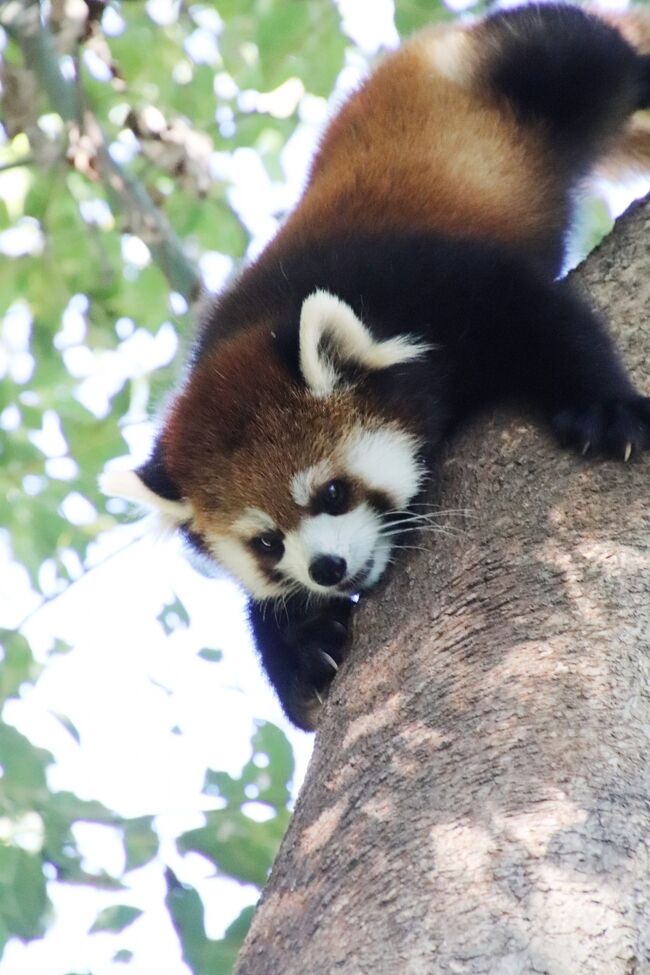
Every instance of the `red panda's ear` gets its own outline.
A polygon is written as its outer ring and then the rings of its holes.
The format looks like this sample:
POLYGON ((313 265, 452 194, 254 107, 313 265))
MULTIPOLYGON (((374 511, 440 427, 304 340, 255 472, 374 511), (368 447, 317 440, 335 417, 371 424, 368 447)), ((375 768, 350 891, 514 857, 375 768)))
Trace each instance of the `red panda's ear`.
POLYGON ((159 446, 158 444, 147 462, 136 469, 114 468, 104 471, 100 478, 99 485, 102 492, 108 495, 121 497, 134 502, 157 515, 170 527, 177 527, 191 520, 192 512, 191 505, 183 498, 164 467, 159 446))
POLYGON ((401 336, 378 342, 349 305, 329 292, 320 289, 303 301, 300 323, 300 366, 304 379, 314 396, 327 397, 343 382, 343 373, 337 366, 351 365, 370 371, 383 369, 418 358, 426 352, 430 346, 407 335, 401 336))

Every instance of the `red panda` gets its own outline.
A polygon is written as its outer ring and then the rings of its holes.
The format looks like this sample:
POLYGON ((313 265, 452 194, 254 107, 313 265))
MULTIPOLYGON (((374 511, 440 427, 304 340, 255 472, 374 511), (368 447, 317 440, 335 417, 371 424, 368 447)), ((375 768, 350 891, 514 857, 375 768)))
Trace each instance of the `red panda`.
POLYGON ((146 503, 177 527, 194 547, 226 568, 250 593, 250 620, 261 660, 289 718, 302 728, 315 728, 322 702, 346 651, 352 595, 372 588, 390 564, 396 538, 418 524, 417 509, 442 444, 458 424, 484 407, 509 399, 538 414, 564 446, 625 460, 650 446, 650 400, 635 391, 599 318, 559 277, 576 191, 588 173, 610 161, 649 164, 650 140, 634 113, 650 106, 650 19, 636 13, 604 19, 570 6, 546 3, 498 12, 471 26, 448 26, 419 33, 384 61, 346 102, 325 131, 300 202, 260 257, 243 270, 206 313, 185 379, 166 412, 151 459, 136 471, 106 475, 104 489, 146 503))

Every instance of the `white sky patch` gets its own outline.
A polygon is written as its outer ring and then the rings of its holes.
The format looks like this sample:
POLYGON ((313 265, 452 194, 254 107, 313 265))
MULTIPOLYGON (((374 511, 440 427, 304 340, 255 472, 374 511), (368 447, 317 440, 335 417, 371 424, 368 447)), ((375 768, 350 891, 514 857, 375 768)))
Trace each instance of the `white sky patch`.
POLYGON ((32 323, 32 314, 26 302, 20 299, 9 306, 3 318, 0 328, 0 379, 8 374, 14 382, 22 385, 30 380, 34 369, 34 359, 29 351, 32 323))
POLYGON ((192 6, 190 11, 193 21, 200 27, 213 33, 218 36, 223 31, 224 23, 221 17, 216 10, 210 7, 197 4, 192 6))
POLYGON ((399 36, 395 27, 394 18, 395 11, 393 0, 373 0, 370 16, 368 0, 336 0, 342 19, 342 26, 344 31, 365 54, 375 54, 381 47, 394 48, 399 42, 399 36))
POLYGON ((63 327, 54 335, 54 347, 60 350, 82 343, 87 334, 87 325, 86 314, 89 308, 89 302, 87 296, 80 294, 75 294, 69 301, 63 313, 61 321, 63 327))
POLYGON ((213 89, 216 97, 220 100, 233 100, 237 95, 239 90, 236 83, 230 74, 224 71, 215 74, 213 81, 213 89))
POLYGON ((221 290, 233 270, 234 263, 231 257, 220 252, 214 251, 207 251, 199 258, 199 266, 205 286, 210 292, 215 293, 221 290))
POLYGON ((79 466, 73 458, 67 456, 61 457, 48 458, 45 464, 45 471, 48 477, 58 480, 68 481, 73 480, 79 475, 79 466))
POLYGON ((24 477, 22 483, 23 489, 26 494, 31 496, 35 496, 41 493, 48 485, 47 478, 37 475, 30 474, 24 477))
POLYGON ((189 84, 192 81, 194 73, 192 63, 187 59, 181 59, 174 67, 172 73, 172 77, 175 83, 181 86, 189 84))
POLYGON ((108 117, 113 125, 120 128, 124 126, 130 111, 130 105, 126 102, 120 102, 110 107, 108 111, 108 117))
POLYGON ((171 362, 178 350, 178 337, 174 326, 169 322, 163 322, 158 331, 154 334, 142 328, 138 328, 126 339, 120 343, 119 352, 120 356, 126 356, 129 368, 129 376, 132 378, 145 375, 171 362))
POLYGON ((115 332, 120 339, 126 339, 134 333, 135 329, 135 324, 131 318, 125 317, 121 317, 115 321, 115 332))
POLYGON ((262 93, 245 91, 241 93, 239 100, 241 109, 245 111, 256 111, 268 114, 275 118, 284 119, 290 117, 296 110, 305 93, 304 83, 298 78, 294 77, 286 80, 282 85, 271 91, 262 93))
POLYGON ((180 315, 185 314, 188 310, 188 303, 184 296, 178 292, 174 291, 170 291, 169 296, 169 300, 170 310, 176 315, 180 315))
MULTIPOLYGON (((35 362, 33 357, 28 353, 17 353, 12 356, 9 365, 9 375, 16 384, 22 385, 30 380, 34 370, 35 362)), ((1 371, 1 355, 0 357, 0 373, 1 371)))
POLYGON ((618 182, 602 180, 600 184, 605 194, 611 215, 616 217, 629 207, 633 201, 646 195, 650 188, 650 181, 647 176, 637 176, 618 182))
POLYGON ((60 513, 73 525, 80 526, 93 524, 96 520, 98 514, 96 509, 92 503, 85 497, 78 492, 71 492, 63 501, 60 506, 60 513))
POLYGON ((97 80, 105 83, 110 82, 113 76, 109 65, 91 48, 86 47, 83 51, 83 58, 84 64, 91 75, 97 80))
MULTIPOLYGON (((452 11, 461 12, 474 6, 475 4, 475 0, 445 0, 445 6, 452 11)), ((500 6, 508 6, 509 4, 505 3, 501 3, 500 6)), ((517 2, 521 2, 521 0, 517 0, 517 2)))
POLYGON ((79 201, 79 206, 82 217, 86 223, 97 226, 103 230, 110 230, 114 228, 115 222, 111 211, 106 201, 96 198, 97 199, 83 200, 79 201))
POLYGON ((69 55, 63 55, 59 60, 59 66, 62 74, 67 81, 73 81, 76 76, 75 64, 73 58, 69 55))
POLYGON ((12 431, 17 429, 21 422, 21 414, 17 405, 12 403, 7 406, 0 414, 0 428, 6 431, 12 431))
POLYGON ((7 817, 0 817, 0 842, 14 844, 26 851, 35 854, 41 851, 45 837, 44 823, 40 815, 35 812, 26 812, 14 819, 7 817))
POLYGON ((168 26, 176 22, 178 18, 178 4, 173 0, 147 0, 146 6, 146 10, 151 19, 160 26, 168 26))
POLYGON ((64 456, 68 451, 68 446, 65 439, 58 414, 52 410, 46 410, 43 414, 41 430, 29 432, 29 439, 45 456, 50 458, 64 456))
POLYGON ((45 239, 39 223, 34 217, 24 216, 19 219, 14 226, 0 232, 0 251, 8 257, 16 258, 29 255, 35 256, 41 254, 45 245, 45 239))
POLYGON ((262 161, 255 151, 246 147, 242 147, 235 150, 232 156, 232 170, 237 172, 237 183, 228 190, 229 201, 252 236, 251 257, 260 252, 262 248, 274 235, 278 226, 278 220, 273 215, 279 204, 283 208, 279 200, 274 202, 278 192, 272 183, 262 161), (265 198, 267 202, 260 208, 260 200, 265 198))
POLYGON ((126 262, 140 269, 146 267, 151 261, 151 253, 149 249, 142 239, 134 235, 128 234, 123 234, 121 240, 121 247, 122 259, 126 262))
POLYGON ((120 833, 116 828, 100 824, 78 822, 72 827, 72 831, 83 859, 83 868, 97 873, 103 871, 116 878, 120 876, 125 866, 125 852, 120 833))
POLYGON ((106 6, 103 12, 101 21, 102 29, 108 36, 118 36, 125 30, 125 22, 114 6, 106 6))
POLYGON ((154 370, 168 364, 175 356, 178 346, 178 337, 174 326, 169 322, 164 322, 155 334, 141 328, 135 330, 114 350, 93 351, 85 345, 80 344, 64 348, 62 352, 66 368, 73 377, 82 380, 74 393, 81 404, 97 417, 104 417, 109 410, 111 398, 124 386, 125 381, 145 378, 154 370))
POLYGON ((12 374, 16 362, 19 358, 27 356, 30 345, 32 322, 32 313, 26 301, 19 299, 11 304, 3 317, 0 332, 0 354, 4 352, 6 359, 7 367, 15 381, 20 381, 12 374))
POLYGON ((207 29, 199 27, 186 37, 184 44, 184 49, 187 54, 195 64, 205 64, 214 67, 220 65, 221 61, 216 35, 211 31, 207 29))
POLYGON ((135 157, 139 150, 139 142, 133 132, 129 129, 124 129, 119 134, 117 138, 109 146, 109 152, 114 161, 121 165, 125 165, 131 162, 135 157))
POLYGON ((64 130, 64 125, 60 116, 55 113, 47 113, 40 116, 37 122, 38 126, 45 135, 52 140, 55 140, 63 134, 64 130))

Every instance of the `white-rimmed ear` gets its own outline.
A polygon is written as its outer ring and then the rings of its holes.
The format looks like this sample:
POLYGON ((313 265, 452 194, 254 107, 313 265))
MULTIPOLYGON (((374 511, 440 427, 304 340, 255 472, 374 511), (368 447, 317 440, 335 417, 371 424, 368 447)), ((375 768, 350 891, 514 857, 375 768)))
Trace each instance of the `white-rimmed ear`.
POLYGON ((155 513, 170 527, 177 527, 188 522, 192 515, 191 505, 185 500, 173 500, 161 496, 145 484, 137 470, 132 470, 113 468, 104 471, 100 476, 99 481, 100 490, 106 495, 118 497, 134 502, 147 511, 155 513))
POLYGON ((407 334, 378 342, 348 304, 327 291, 320 290, 306 298, 302 305, 299 340, 300 364, 303 377, 315 397, 327 397, 342 382, 343 375, 339 368, 347 364, 371 371, 383 369, 419 358, 431 347, 407 334))

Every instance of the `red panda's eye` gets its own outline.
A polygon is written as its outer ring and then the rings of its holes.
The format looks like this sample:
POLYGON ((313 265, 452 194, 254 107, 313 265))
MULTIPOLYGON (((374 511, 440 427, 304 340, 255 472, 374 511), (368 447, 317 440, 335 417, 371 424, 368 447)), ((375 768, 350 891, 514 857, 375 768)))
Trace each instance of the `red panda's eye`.
POLYGON ((342 514, 348 510, 350 493, 349 486, 345 480, 337 479, 329 482, 321 488, 317 495, 315 500, 318 511, 334 515, 342 514))
POLYGON ((268 531, 261 534, 253 538, 250 543, 257 553, 279 560, 284 553, 284 546, 281 534, 277 532, 268 531))

